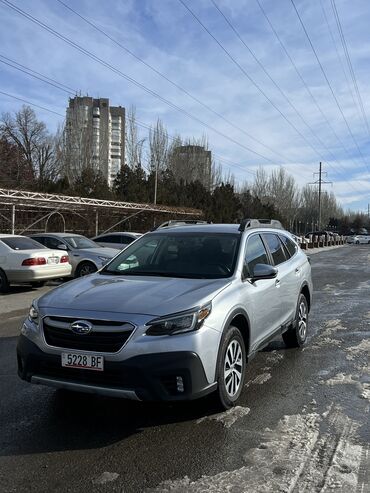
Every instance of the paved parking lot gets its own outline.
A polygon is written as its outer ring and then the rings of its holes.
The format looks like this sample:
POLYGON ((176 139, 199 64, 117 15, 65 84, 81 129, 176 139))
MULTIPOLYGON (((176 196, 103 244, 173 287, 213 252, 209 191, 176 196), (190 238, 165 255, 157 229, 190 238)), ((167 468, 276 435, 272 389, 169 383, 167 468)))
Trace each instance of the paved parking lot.
POLYGON ((302 491, 370 492, 370 254, 370 246, 346 246, 311 256, 315 289, 308 345, 302 350, 287 350, 281 340, 274 341, 249 364, 244 392, 239 406, 224 413, 216 414, 209 399, 194 403, 177 405, 143 404, 79 394, 68 396, 49 388, 32 386, 20 380, 16 374, 15 347, 20 323, 31 300, 51 286, 40 289, 18 288, 0 298, 0 396, 0 492, 44 491, 191 492, 253 492, 302 491))

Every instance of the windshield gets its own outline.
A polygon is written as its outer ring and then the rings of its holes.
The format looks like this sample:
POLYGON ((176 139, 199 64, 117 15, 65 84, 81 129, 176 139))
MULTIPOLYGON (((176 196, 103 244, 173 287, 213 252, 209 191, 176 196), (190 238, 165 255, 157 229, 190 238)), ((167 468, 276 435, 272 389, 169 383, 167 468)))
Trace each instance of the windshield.
POLYGON ((36 241, 30 238, 24 237, 7 237, 5 238, 1 238, 1 242, 2 240, 6 245, 14 250, 39 250, 47 248, 36 241))
POLYGON ((67 237, 62 238, 70 247, 78 249, 98 248, 102 248, 100 246, 91 240, 83 236, 71 236, 67 237))
POLYGON ((230 277, 234 272, 240 236, 236 234, 176 233, 158 234, 146 235, 131 246, 127 248, 101 271, 102 274, 141 275, 193 278, 202 278, 209 279, 230 277))

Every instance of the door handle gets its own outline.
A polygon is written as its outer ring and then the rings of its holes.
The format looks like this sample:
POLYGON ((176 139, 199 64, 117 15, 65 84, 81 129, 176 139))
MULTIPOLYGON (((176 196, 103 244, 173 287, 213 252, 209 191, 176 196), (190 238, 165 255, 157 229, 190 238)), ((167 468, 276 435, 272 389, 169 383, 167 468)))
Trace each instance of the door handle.
POLYGON ((296 268, 295 271, 295 273, 299 274, 298 273, 300 272, 300 268, 296 268))

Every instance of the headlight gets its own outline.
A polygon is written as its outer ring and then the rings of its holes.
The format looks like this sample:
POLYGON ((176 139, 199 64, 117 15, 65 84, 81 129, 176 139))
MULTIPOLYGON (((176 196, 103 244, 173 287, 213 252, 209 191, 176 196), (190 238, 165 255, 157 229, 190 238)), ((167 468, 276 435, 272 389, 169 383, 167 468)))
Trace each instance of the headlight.
POLYGON ((157 336, 162 335, 173 335, 197 330, 201 327, 204 321, 211 312, 211 302, 202 307, 169 316, 158 318, 148 322, 149 328, 146 332, 147 335, 157 336))
POLYGON ((37 303, 33 302, 30 308, 28 317, 30 321, 38 325, 39 321, 39 315, 36 304, 37 303))
POLYGON ((97 257, 103 262, 107 261, 110 259, 107 257, 101 256, 97 257))

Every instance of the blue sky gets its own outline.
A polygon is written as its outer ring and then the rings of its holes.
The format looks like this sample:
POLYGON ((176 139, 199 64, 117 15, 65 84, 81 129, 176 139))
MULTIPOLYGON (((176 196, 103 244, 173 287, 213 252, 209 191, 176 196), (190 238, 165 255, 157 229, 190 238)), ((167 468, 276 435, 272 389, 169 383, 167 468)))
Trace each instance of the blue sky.
MULTIPOLYGON (((255 170, 261 165, 269 171, 282 164, 293 175, 300 186, 312 181, 321 159, 333 185, 325 189, 333 190, 343 207, 365 211, 370 200, 370 133, 362 117, 340 40, 331 0, 293 0, 302 19, 349 126, 349 131, 322 73, 290 0, 259 0, 319 106, 314 103, 266 21, 256 0, 214 0, 282 91, 278 90, 228 25, 210 0, 183 0, 242 68, 238 68, 178 0, 62 0, 68 5, 199 100, 233 124, 232 126, 156 74, 55 0, 10 1, 15 5, 169 101, 191 114, 194 118, 174 109, 52 35, 0 2, 0 54, 86 94, 96 97, 109 97, 112 105, 136 106, 139 121, 151 124, 161 117, 171 135, 179 133, 184 137, 200 137, 206 132, 212 152, 229 162, 222 161, 223 170, 234 174, 237 182, 252 181, 255 170), (331 37, 323 11, 326 16, 336 44, 331 37), (214 130, 204 127, 199 120, 211 126, 214 130), (250 81, 251 77, 266 96, 250 81), (248 148, 263 156, 254 155, 248 148)), ((368 26, 370 22, 370 2, 366 0, 334 0, 338 13, 367 118, 369 117, 370 41, 368 26)), ((68 94, 0 63, 0 90, 30 101, 64 115, 68 100, 68 94)), ((37 115, 54 131, 63 118, 36 108, 37 115)), ((22 103, 0 94, 0 111, 16 111, 22 103)))

